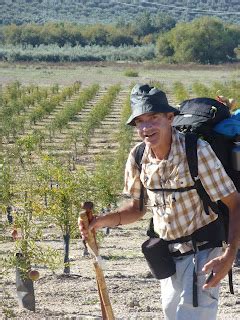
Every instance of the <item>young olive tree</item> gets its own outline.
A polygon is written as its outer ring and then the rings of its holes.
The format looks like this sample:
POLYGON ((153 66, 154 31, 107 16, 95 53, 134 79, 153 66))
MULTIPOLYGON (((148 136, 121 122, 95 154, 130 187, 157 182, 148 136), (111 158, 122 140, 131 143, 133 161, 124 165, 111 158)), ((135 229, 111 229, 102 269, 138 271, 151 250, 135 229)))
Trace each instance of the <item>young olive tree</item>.
POLYGON ((12 149, 9 155, 11 158, 11 168, 15 173, 14 183, 10 186, 12 191, 11 204, 17 209, 12 211, 12 222, 11 227, 13 228, 11 234, 15 243, 14 250, 10 252, 5 256, 3 265, 5 270, 9 270, 10 267, 16 267, 16 285, 19 304, 23 307, 35 312, 35 296, 33 282, 39 278, 39 272, 32 267, 36 265, 42 265, 50 267, 53 270, 57 265, 58 256, 57 252, 49 247, 43 247, 38 243, 41 238, 42 232, 41 220, 39 214, 41 214, 42 201, 38 194, 35 182, 34 172, 37 165, 36 160, 37 158, 34 153, 34 149, 36 148, 34 139, 27 137, 18 140, 16 148, 12 149), (19 160, 21 164, 19 167, 19 160))
POLYGON ((38 185, 39 194, 46 197, 47 195, 47 205, 44 211, 61 230, 64 243, 64 274, 69 274, 70 272, 69 256, 70 238, 76 231, 78 214, 81 207, 81 203, 90 197, 91 193, 89 184, 90 180, 84 168, 79 168, 73 172, 69 170, 68 166, 61 163, 54 159, 47 156, 44 159, 36 174, 39 186, 38 185))

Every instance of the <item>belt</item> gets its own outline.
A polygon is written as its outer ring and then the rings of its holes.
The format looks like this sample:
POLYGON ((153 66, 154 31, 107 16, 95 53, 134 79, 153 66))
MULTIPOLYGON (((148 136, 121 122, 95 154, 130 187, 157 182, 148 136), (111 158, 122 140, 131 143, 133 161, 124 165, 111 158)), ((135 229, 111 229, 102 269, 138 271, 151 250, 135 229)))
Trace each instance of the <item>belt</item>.
MULTIPOLYGON (((220 241, 213 241, 209 242, 198 247, 198 251, 201 251, 206 249, 218 247, 222 247, 222 242, 220 241)), ((186 256, 189 255, 194 254, 194 251, 192 250, 182 253, 178 250, 178 251, 171 252, 171 255, 174 257, 186 256)))

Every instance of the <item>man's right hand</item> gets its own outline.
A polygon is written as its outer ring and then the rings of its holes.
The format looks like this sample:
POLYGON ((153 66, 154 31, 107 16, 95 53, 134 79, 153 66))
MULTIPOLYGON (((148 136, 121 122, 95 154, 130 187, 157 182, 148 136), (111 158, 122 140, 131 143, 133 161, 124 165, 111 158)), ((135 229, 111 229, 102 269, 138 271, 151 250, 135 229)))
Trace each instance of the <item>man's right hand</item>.
POLYGON ((78 220, 78 224, 81 236, 83 240, 87 240, 89 232, 90 231, 94 229, 95 230, 96 230, 100 228, 105 227, 101 225, 101 218, 103 217, 96 217, 95 215, 87 228, 85 227, 83 222, 80 218, 79 216, 78 220))
POLYGON ((92 229, 96 230, 101 228, 108 227, 114 228, 120 225, 120 224, 123 225, 127 224, 132 223, 140 219, 141 219, 145 212, 140 210, 140 201, 138 200, 132 200, 123 208, 118 209, 117 211, 111 212, 103 216, 94 216, 87 229, 81 220, 82 219, 78 219, 78 224, 81 235, 83 239, 87 239, 89 231, 94 230, 92 229))

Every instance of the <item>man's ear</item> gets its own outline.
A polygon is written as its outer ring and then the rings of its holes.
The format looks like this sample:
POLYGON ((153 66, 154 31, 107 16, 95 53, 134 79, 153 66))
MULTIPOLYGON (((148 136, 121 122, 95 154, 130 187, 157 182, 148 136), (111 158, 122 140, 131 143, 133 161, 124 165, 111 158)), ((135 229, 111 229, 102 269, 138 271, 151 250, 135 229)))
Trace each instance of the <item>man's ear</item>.
POLYGON ((167 119, 172 123, 172 122, 174 118, 174 113, 173 112, 169 112, 167 115, 167 119))

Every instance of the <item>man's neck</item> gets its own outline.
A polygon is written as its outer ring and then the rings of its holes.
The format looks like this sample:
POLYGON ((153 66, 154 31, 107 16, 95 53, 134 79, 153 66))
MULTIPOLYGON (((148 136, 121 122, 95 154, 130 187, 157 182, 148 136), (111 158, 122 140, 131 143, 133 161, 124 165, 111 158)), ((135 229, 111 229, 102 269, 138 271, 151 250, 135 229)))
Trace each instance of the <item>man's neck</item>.
POLYGON ((158 160, 167 160, 171 149, 171 147, 167 148, 169 149, 163 150, 164 149, 158 150, 156 151, 152 150, 155 158, 158 160))
POLYGON ((157 147, 152 146, 151 149, 154 156, 157 160, 167 160, 171 149, 172 137, 170 134, 169 136, 163 143, 156 146, 157 147))

